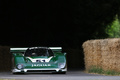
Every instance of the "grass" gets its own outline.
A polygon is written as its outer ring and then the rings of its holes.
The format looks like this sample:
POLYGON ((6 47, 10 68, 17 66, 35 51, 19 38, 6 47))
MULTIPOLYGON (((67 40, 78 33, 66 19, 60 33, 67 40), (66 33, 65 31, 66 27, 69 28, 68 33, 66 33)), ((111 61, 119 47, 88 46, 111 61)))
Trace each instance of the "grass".
POLYGON ((118 72, 110 70, 103 70, 102 68, 94 66, 93 66, 87 71, 90 73, 94 73, 107 75, 111 75, 115 76, 116 75, 120 75, 120 72, 118 72))

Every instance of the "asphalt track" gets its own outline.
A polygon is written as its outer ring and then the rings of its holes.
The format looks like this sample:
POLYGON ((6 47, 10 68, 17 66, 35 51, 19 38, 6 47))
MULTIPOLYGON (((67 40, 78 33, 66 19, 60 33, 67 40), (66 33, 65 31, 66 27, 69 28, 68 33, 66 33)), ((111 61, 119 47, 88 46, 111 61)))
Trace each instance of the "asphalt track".
POLYGON ((75 70, 71 70, 73 71, 69 71, 65 74, 58 74, 44 73, 33 73, 19 74, 14 75, 10 72, 0 72, 0 80, 120 80, 120 76, 107 76, 95 74, 90 74, 83 72, 85 71, 75 70))

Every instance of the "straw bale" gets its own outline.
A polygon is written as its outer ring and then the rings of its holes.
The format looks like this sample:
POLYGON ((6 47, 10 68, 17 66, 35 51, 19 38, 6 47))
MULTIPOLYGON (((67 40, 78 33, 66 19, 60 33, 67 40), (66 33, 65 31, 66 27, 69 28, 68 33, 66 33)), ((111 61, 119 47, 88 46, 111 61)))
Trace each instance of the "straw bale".
POLYGON ((108 45, 108 39, 104 39, 106 40, 102 40, 100 41, 101 47, 101 51, 108 51, 109 50, 108 45))
POLYGON ((101 47, 100 40, 96 40, 92 41, 94 51, 101 51, 101 47))
POLYGON ((83 44, 83 49, 85 57, 84 59, 85 61, 85 65, 87 71, 90 67, 91 66, 96 66, 101 67, 105 70, 112 70, 119 71, 120 73, 120 68, 119 70, 120 66, 120 38, 115 38, 113 39, 107 39, 93 40, 89 40, 84 43, 83 44))

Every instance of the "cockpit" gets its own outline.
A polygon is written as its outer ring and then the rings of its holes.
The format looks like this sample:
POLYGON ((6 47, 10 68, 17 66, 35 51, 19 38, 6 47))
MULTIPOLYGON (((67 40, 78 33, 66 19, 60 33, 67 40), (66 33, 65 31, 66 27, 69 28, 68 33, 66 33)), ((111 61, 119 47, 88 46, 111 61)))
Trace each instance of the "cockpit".
POLYGON ((25 52, 24 56, 28 57, 39 56, 54 56, 54 55, 51 49, 47 48, 28 48, 25 52))

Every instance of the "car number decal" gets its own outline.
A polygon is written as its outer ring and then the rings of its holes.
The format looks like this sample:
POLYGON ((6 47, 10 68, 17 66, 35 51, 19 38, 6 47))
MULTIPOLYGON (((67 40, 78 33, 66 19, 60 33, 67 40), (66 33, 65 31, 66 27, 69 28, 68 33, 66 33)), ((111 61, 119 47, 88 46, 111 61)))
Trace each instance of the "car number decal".
POLYGON ((29 59, 33 62, 50 62, 50 60, 54 57, 52 56, 46 59, 47 58, 38 58, 34 59, 30 57, 26 57, 29 59))

